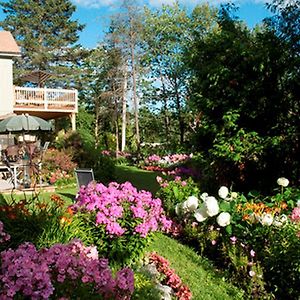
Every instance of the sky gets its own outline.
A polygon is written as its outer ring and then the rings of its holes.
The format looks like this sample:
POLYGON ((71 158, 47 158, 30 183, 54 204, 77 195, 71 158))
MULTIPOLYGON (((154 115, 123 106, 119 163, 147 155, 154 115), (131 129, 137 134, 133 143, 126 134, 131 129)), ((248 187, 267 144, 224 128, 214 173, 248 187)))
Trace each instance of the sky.
MULTIPOLYGON (((107 29, 108 29, 110 16, 117 12, 117 8, 121 1, 122 0, 70 0, 76 5, 77 9, 73 16, 73 19, 77 19, 81 24, 86 24, 84 31, 80 33, 79 43, 85 47, 90 48, 94 47, 102 40, 107 29)), ((240 7, 237 13, 241 20, 245 21, 249 27, 253 28, 258 23, 262 21, 266 17, 270 15, 269 11, 265 7, 265 0, 233 0, 233 2, 240 7)), ((158 8, 163 4, 172 4, 173 0, 143 0, 144 4, 154 8, 158 8)), ((180 3, 189 9, 192 9, 195 5, 208 1, 198 0, 179 0, 180 3)), ((209 3, 216 6, 229 1, 220 0, 210 0, 209 3)), ((4 20, 5 16, 1 9, 0 14, 0 20, 4 20)))

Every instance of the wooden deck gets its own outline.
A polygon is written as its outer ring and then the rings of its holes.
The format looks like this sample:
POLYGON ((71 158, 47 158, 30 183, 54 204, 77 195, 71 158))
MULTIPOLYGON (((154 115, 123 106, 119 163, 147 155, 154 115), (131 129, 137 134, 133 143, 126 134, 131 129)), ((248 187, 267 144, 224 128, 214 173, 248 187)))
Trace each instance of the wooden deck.
POLYGON ((22 87, 14 86, 14 112, 18 114, 23 113, 28 113, 34 115, 43 116, 44 118, 49 119, 53 116, 66 115, 78 112, 78 97, 77 90, 58 89, 40 88, 34 88, 22 87))

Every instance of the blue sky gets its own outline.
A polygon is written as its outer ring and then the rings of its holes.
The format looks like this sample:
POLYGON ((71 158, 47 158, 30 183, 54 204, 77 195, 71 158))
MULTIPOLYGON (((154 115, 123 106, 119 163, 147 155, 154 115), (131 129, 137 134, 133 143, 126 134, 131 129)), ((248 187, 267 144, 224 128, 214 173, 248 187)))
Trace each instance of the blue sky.
MULTIPOLYGON (((77 7, 76 13, 74 14, 74 18, 79 20, 80 23, 86 24, 84 31, 80 34, 80 38, 79 42, 84 46, 90 48, 95 47, 98 42, 103 38, 104 34, 108 27, 110 16, 114 14, 117 10, 117 8, 121 1, 119 0, 71 0, 77 7)), ((235 2, 240 8, 238 13, 237 13, 241 20, 243 20, 251 27, 262 21, 262 19, 269 15, 269 13, 265 7, 265 2, 262 0, 235 0, 231 2, 235 2)), ((144 4, 154 8, 158 8, 163 4, 171 4, 174 0, 143 0, 144 4)), ((179 0, 179 2, 189 8, 190 8, 204 1, 198 0, 179 0)), ((218 5, 224 2, 229 2, 222 0, 210 0, 209 3, 213 5, 218 5)), ((0 10, 0 20, 4 19, 5 15, 0 10)))

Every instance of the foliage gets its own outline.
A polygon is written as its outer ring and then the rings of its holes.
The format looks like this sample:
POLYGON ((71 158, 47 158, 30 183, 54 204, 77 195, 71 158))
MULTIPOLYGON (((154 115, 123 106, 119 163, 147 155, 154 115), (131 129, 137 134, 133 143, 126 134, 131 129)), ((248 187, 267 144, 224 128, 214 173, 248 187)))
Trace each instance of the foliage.
MULTIPOLYGON (((182 238, 196 247, 200 252, 214 261, 218 267, 228 269, 232 280, 246 291, 251 299, 269 299, 273 295, 282 299, 294 299, 299 292, 298 286, 299 282, 299 249, 300 215, 299 202, 300 190, 293 188, 288 188, 289 181, 282 177, 277 182, 279 186, 275 195, 263 196, 255 191, 246 196, 230 191, 224 186, 218 190, 218 199, 203 192, 199 199, 192 192, 173 208, 177 215, 176 219, 183 227, 182 238), (291 278, 288 282, 283 278, 291 278)), ((168 189, 167 185, 161 189, 168 189)), ((165 200, 162 193, 161 198, 165 200)))
POLYGON ((72 156, 65 151, 62 151, 54 149, 48 149, 43 158, 42 176, 52 184, 67 184, 74 181, 74 170, 77 164, 72 161, 72 156))
MULTIPOLYGON (((15 248, 23 242, 29 242, 33 243, 38 247, 53 245, 56 242, 65 242, 69 241, 68 231, 64 228, 63 224, 65 221, 69 222, 70 214, 64 207, 64 201, 59 196, 53 195, 47 201, 42 198, 36 197, 22 199, 18 201, 17 200, 9 201, 2 198, 0 206, 0 218, 4 224, 5 230, 11 237, 9 241, 4 246, 15 248)), ((4 249, 3 248, 0 244, 0 249, 4 249)))
POLYGON ((79 237, 84 241, 97 246, 100 253, 116 262, 124 263, 132 261, 140 256, 144 248, 148 243, 152 233, 161 229, 165 230, 170 227, 170 222, 165 218, 160 199, 153 199, 150 192, 142 191, 138 191, 128 182, 122 184, 118 184, 112 181, 107 187, 102 184, 97 184, 91 183, 86 187, 82 187, 79 192, 75 203, 71 208, 76 211, 75 215, 81 223, 80 224, 79 237))
MULTIPOLYGON (((1 5, 6 16, 4 21, 0 22, 0 26, 5 30, 11 31, 13 35, 22 49, 23 55, 22 59, 18 61, 19 68, 23 75, 27 70, 38 70, 53 71, 54 74, 64 74, 69 76, 73 75, 76 65, 84 53, 76 43, 79 37, 78 34, 84 27, 75 20, 72 20, 72 16, 75 11, 75 6, 68 0, 56 0, 52 2, 45 1, 41 3, 31 0, 22 1, 20 0, 11 0, 9 1, 2 1, 1 5)), ((61 79, 56 77, 53 81, 61 81, 61 79)))
POLYGON ((169 181, 165 180, 158 176, 157 180, 161 187, 157 194, 163 201, 163 205, 166 212, 170 217, 175 217, 175 208, 177 204, 182 202, 190 196, 198 196, 199 192, 199 189, 196 183, 190 178, 183 180, 179 177, 177 177, 173 180, 169 181))
POLYGON ((140 270, 135 270, 135 281, 134 279, 135 284, 135 288, 134 292, 132 296, 132 300, 138 300, 142 299, 153 300, 157 300, 161 299, 161 296, 157 288, 156 288, 150 275, 145 272, 139 271, 140 270))
POLYGON ((22 244, 15 250, 9 249, 1 253, 0 282, 1 290, 0 294, 1 298, 10 299, 14 299, 19 296, 29 297, 32 299, 58 299, 58 297, 77 297, 82 298, 87 296, 99 299, 128 299, 132 293, 134 288, 133 277, 133 272, 128 268, 118 271, 114 280, 106 259, 99 259, 97 251, 94 247, 85 247, 79 240, 75 240, 67 244, 56 244, 49 249, 45 248, 38 251, 33 244, 29 243, 22 244))
MULTIPOLYGON (((297 173, 299 160, 296 154, 299 145, 297 135, 299 128, 296 118, 299 109, 297 91, 299 87, 299 74, 296 72, 299 56, 290 55, 292 48, 295 44, 279 35, 271 23, 263 27, 251 31, 232 15, 232 10, 230 6, 224 6, 220 10, 218 21, 218 30, 210 33, 204 37, 195 33, 195 38, 188 52, 187 61, 193 75, 191 79, 191 104, 194 115, 194 134, 190 144, 195 145, 207 158, 207 165, 211 165, 213 169, 212 180, 217 179, 218 183, 228 185, 235 184, 238 189, 249 190, 254 188, 269 189, 276 178, 284 173, 296 183, 299 177, 297 173), (279 166, 274 164, 274 160, 280 162, 279 166)), ((290 18, 291 29, 298 23, 294 18, 293 26, 290 18)), ((291 10, 290 6, 286 12, 291 10)))
MULTIPOLYGON (((66 153, 70 153, 73 159, 80 168, 93 168, 94 172, 95 178, 100 181, 106 183, 115 179, 115 161, 113 157, 105 155, 107 153, 102 151, 100 147, 96 148, 94 143, 86 140, 84 135, 80 132, 66 132, 68 133, 61 132, 56 140, 56 144, 59 149, 63 149, 66 153)), ((73 172, 75 167, 74 167, 72 171, 73 172)))

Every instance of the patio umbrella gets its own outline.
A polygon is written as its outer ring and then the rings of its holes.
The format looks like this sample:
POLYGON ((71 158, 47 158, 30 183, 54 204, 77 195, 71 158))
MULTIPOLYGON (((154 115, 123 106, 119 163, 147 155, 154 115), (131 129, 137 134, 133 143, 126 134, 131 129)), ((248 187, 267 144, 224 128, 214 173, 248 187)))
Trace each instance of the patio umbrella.
POLYGON ((52 129, 51 124, 44 120, 44 119, 26 114, 22 114, 22 115, 11 116, 11 117, 5 119, 0 122, 0 133, 9 132, 15 132, 34 131, 39 131, 37 130, 45 131, 49 131, 52 129))

